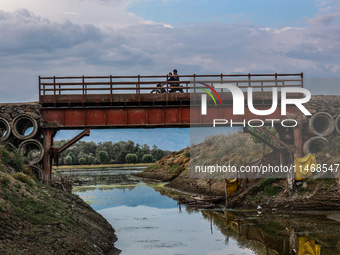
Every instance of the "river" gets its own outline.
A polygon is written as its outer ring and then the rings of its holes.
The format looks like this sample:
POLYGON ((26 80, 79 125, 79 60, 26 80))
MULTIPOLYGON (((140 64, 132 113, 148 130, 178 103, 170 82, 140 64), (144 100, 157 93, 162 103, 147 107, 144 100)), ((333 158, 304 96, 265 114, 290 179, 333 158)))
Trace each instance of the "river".
POLYGON ((295 254, 340 254, 340 223, 329 218, 338 218, 338 214, 328 215, 312 215, 288 214, 276 212, 249 212, 214 210, 201 210, 183 206, 179 207, 176 201, 163 194, 170 189, 164 188, 162 183, 142 181, 132 175, 138 172, 143 168, 129 168, 86 169, 80 170, 64 170, 63 174, 73 176, 71 178, 86 181, 80 186, 75 186, 73 192, 78 195, 106 219, 115 229, 118 240, 114 245, 126 255, 179 254, 207 254, 211 255, 228 254, 295 254))

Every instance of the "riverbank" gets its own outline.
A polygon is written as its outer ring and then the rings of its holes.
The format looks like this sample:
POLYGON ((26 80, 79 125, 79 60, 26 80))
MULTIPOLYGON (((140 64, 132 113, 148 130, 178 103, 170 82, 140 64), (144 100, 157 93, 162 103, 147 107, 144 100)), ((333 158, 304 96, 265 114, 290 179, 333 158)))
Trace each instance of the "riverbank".
MULTIPOLYGON (((228 208, 247 209, 255 209, 259 206, 263 209, 293 211, 306 210, 311 211, 340 210, 340 186, 336 179, 307 179, 297 182, 295 189, 293 194, 288 194, 286 180, 282 179, 266 178, 268 179, 249 179, 248 183, 244 183, 235 188, 233 192, 228 192, 228 208)), ((225 196, 225 184, 224 179, 207 179, 191 178, 190 173, 190 149, 188 148, 170 154, 136 175, 139 177, 158 180, 169 183, 165 186, 182 191, 192 193, 225 196)), ((217 140, 223 144, 233 144, 237 151, 236 153, 233 149, 221 156, 221 160, 232 160, 239 163, 241 159, 247 157, 246 162, 248 162, 262 156, 262 161, 267 163, 276 159, 270 152, 261 156, 261 147, 250 145, 250 139, 248 135, 244 134, 235 134, 228 138, 218 137, 217 140), (243 141, 241 145, 234 141, 243 141)), ((217 156, 218 149, 212 146, 216 143, 211 143, 197 145, 196 151, 211 153, 215 153, 217 156)))
POLYGON ((103 169, 108 168, 112 168, 131 167, 147 167, 151 165, 150 163, 137 163, 135 164, 109 164, 101 165, 103 164, 97 165, 68 165, 58 166, 53 166, 53 170, 60 170, 79 169, 83 169, 81 170, 88 169, 98 169, 102 168, 103 169))
POLYGON ((286 254, 290 253, 303 254, 320 254, 316 250, 321 250, 321 254, 339 254, 339 237, 338 232, 340 224, 335 221, 339 216, 338 212, 324 211, 317 211, 283 212, 279 210, 265 209, 261 210, 253 209, 247 210, 227 209, 202 210, 188 206, 178 205, 176 201, 179 197, 191 197, 190 193, 184 195, 171 188, 163 187, 164 182, 152 181, 133 177, 134 170, 126 169, 120 173, 127 178, 120 176, 112 171, 81 171, 80 175, 84 178, 91 175, 99 181, 95 186, 82 186, 75 191, 96 210, 104 216, 115 228, 119 237, 116 246, 123 250, 123 254, 138 254, 142 255, 159 254, 256 254, 286 254), (107 183, 106 178, 110 177, 110 185, 101 185, 107 183), (126 185, 128 178, 131 185, 126 185))
POLYGON ((224 186, 224 181, 216 179, 198 179, 190 178, 190 173, 189 169, 190 165, 190 148, 186 148, 180 151, 171 153, 148 167, 143 171, 135 175, 138 177, 167 182, 166 187, 172 188, 180 191, 195 194, 205 194, 209 193, 213 195, 223 196, 225 195, 224 186))
POLYGON ((0 146, 0 224, 1 228, 0 235, 0 254, 47 254, 119 254, 118 250, 113 246, 117 239, 111 225, 99 214, 77 196, 40 183, 36 180, 30 169, 23 165, 23 159, 18 153, 10 153, 0 146))

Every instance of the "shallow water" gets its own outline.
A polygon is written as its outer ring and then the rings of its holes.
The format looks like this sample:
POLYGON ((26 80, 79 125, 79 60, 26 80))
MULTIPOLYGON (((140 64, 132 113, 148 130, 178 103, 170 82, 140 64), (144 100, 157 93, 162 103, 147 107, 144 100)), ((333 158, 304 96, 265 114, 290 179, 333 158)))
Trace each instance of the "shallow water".
MULTIPOLYGON (((236 254, 294 254, 294 250, 298 254, 340 254, 340 223, 329 219, 325 216, 309 216, 277 213, 239 212, 226 212, 215 210, 200 210, 183 207, 179 208, 176 201, 157 192, 155 188, 163 187, 160 183, 146 183, 130 175, 141 170, 140 168, 119 168, 121 169, 87 170, 73 171, 73 178, 87 180, 86 186, 75 187, 74 192, 87 202, 97 211, 107 219, 116 231, 117 238, 116 247, 122 250, 122 254, 236 254)), ((64 174, 70 174, 66 170, 64 174)))

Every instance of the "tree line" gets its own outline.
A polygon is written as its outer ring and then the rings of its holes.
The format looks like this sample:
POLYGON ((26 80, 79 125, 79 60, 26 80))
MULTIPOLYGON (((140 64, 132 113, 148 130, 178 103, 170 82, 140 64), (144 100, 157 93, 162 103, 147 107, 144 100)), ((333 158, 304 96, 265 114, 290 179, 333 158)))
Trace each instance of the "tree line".
MULTIPOLYGON (((171 151, 159 149, 155 144, 150 149, 150 146, 146 144, 141 145, 130 140, 129 141, 109 142, 98 142, 100 143, 80 141, 76 143, 63 152, 61 154, 59 158, 59 165, 81 165, 104 164, 113 164, 136 163, 152 163, 169 154, 171 151)), ((54 147, 58 148, 67 142, 67 140, 54 141, 54 147)))

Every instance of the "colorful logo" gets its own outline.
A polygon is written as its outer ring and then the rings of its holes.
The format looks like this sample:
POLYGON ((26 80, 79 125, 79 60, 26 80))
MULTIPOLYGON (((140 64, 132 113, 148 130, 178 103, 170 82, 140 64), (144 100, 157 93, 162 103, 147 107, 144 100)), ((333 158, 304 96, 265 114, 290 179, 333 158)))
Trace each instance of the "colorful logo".
MULTIPOLYGON (((210 89, 211 89, 211 90, 217 97, 222 107, 222 101, 219 95, 213 87, 205 83, 199 83, 205 86, 210 89)), ((215 104, 216 107, 217 105, 216 101, 213 95, 206 89, 200 87, 199 89, 203 90, 205 92, 211 97, 215 104)))

